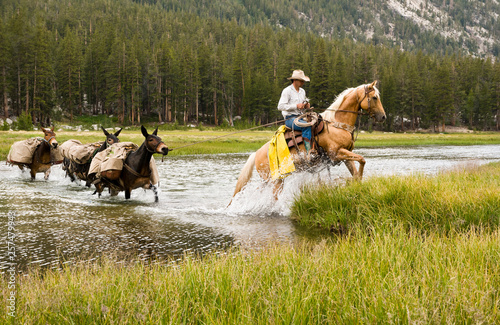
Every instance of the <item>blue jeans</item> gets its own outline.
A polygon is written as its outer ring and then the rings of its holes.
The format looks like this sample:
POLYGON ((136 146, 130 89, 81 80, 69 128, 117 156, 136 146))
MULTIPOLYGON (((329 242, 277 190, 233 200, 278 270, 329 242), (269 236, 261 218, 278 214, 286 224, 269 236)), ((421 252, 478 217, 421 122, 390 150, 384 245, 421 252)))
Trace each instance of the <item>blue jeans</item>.
MULTIPOLYGON (((296 125, 293 124, 294 121, 298 116, 299 115, 290 115, 285 118, 286 120, 285 125, 290 128, 292 128, 292 124, 293 126, 293 130, 302 131, 302 137, 311 140, 312 136, 312 131, 310 126, 308 127, 300 127, 296 125)), ((302 119, 298 121, 306 123, 308 122, 302 119)))

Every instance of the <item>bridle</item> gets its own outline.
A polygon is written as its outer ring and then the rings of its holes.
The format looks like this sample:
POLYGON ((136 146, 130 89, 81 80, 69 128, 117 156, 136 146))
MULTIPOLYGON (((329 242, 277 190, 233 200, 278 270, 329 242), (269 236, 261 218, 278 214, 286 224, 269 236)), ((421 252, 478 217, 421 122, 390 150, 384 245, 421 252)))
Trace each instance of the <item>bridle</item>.
POLYGON ((48 140, 44 138, 42 138, 43 140, 44 141, 48 144, 50 145, 50 141, 53 139, 55 139, 55 136, 51 136, 48 140))
POLYGON ((364 87, 364 95, 362 99, 360 100, 357 92, 356 90, 357 106, 357 110, 353 111, 347 110, 333 110, 331 111, 338 112, 342 112, 355 114, 360 115, 368 115, 372 117, 371 108, 371 98, 368 96, 370 92, 374 91, 375 89, 370 90, 366 84, 364 87), (368 104, 367 112, 363 112, 361 106, 362 101, 366 98, 367 98, 368 104))
POLYGON ((155 153, 157 153, 157 151, 156 151, 159 146, 159 145, 163 143, 164 145, 164 143, 160 138, 160 140, 156 145, 153 150, 150 150, 148 147, 147 142, 145 146, 145 147, 147 151, 154 154, 155 153))

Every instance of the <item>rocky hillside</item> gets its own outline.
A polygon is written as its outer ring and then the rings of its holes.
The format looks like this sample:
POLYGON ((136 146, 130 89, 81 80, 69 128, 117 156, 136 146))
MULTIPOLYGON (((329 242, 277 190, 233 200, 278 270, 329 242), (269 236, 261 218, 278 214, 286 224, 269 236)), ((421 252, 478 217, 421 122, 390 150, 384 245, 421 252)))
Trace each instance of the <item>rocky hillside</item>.
POLYGON ((358 41, 400 47, 405 50, 421 49, 426 53, 458 53, 482 57, 498 56, 500 52, 500 0, 334 0, 219 0, 203 1, 187 0, 183 1, 173 0, 134 0, 140 3, 161 6, 165 9, 192 13, 201 16, 217 17, 223 20, 234 20, 246 25, 266 22, 278 28, 288 27, 294 30, 310 31, 328 38, 349 38, 358 41))

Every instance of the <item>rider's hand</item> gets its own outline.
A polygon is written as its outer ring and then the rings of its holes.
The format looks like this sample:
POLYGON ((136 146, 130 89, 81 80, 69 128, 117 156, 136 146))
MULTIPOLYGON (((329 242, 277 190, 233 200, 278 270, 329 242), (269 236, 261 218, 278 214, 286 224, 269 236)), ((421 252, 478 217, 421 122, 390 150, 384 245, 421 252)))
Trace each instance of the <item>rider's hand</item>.
POLYGON ((301 110, 305 108, 305 104, 301 103, 298 103, 297 105, 297 109, 301 110))

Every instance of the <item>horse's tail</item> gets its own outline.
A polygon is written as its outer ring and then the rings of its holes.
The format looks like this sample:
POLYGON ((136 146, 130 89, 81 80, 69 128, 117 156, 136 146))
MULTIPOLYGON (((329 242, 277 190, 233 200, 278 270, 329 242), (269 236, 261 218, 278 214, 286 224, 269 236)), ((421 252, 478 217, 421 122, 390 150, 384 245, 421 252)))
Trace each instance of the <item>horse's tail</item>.
POLYGON ((252 176, 255 163, 255 160, 256 154, 254 151, 254 153, 250 155, 248 159, 240 173, 235 189, 233 196, 234 197, 248 182, 252 176))

